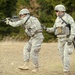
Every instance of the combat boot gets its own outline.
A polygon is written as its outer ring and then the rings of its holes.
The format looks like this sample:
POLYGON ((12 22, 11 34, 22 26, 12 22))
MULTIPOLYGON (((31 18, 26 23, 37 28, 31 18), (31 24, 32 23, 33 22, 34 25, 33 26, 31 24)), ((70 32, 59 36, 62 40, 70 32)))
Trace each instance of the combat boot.
POLYGON ((64 72, 64 75, 70 75, 70 71, 66 72, 64 72))
POLYGON ((39 69, 38 68, 34 68, 32 71, 33 73, 34 71, 34 73, 39 71, 39 69))
POLYGON ((21 70, 29 70, 29 62, 25 62, 23 66, 22 66, 17 67, 21 70))

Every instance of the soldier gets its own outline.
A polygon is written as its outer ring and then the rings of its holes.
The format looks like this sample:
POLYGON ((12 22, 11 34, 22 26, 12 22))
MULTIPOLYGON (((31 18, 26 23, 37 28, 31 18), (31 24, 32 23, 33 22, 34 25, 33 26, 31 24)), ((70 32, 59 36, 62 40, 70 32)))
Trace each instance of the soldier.
POLYGON ((54 26, 50 28, 47 28, 47 30, 44 26, 44 30, 45 28, 47 32, 54 32, 58 39, 58 47, 59 53, 61 57, 63 64, 64 75, 70 75, 70 55, 72 54, 74 47, 72 42, 74 38, 75 34, 75 24, 73 19, 70 15, 65 12, 66 10, 64 5, 60 4, 58 5, 56 5, 55 8, 55 12, 57 16, 57 18, 56 18, 54 26))
POLYGON ((19 67, 19 69, 24 70, 28 70, 29 69, 29 65, 30 55, 32 60, 32 61, 34 65, 34 69, 31 71, 36 72, 39 70, 38 54, 40 50, 41 46, 41 45, 43 41, 44 37, 42 33, 42 29, 41 25, 39 21, 36 17, 30 16, 30 13, 28 9, 22 9, 19 13, 19 15, 21 19, 20 20, 15 22, 11 22, 10 20, 6 19, 6 24, 10 24, 8 25, 15 27, 23 25, 21 26, 24 27, 25 31, 30 38, 30 39, 26 45, 25 46, 23 51, 24 59, 24 65, 19 67))

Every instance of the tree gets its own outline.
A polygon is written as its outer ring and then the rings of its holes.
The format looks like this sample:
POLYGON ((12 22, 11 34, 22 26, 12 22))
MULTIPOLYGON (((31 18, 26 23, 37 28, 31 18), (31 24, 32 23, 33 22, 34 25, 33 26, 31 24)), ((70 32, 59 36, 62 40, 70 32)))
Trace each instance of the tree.
MULTIPOLYGON (((7 17, 11 17, 14 12, 15 12, 16 8, 16 6, 17 0, 12 0, 14 1, 8 0, 0 0, 0 19, 6 18, 7 17)), ((12 27, 8 26, 7 27, 4 23, 0 22, 0 37, 2 37, 10 34, 12 29, 14 29, 12 27), (10 28, 10 29, 9 30, 9 28, 10 28)))
MULTIPOLYGON (((30 10, 31 14, 37 17, 38 17, 38 18, 42 24, 43 23, 46 27, 52 27, 55 21, 56 17, 55 13, 54 8, 57 4, 61 4, 65 5, 66 9, 66 13, 67 11, 71 16, 72 14, 72 16, 75 20, 75 0, 65 0, 67 1, 63 0, 58 0, 60 1, 56 0, 12 0, 14 1, 10 0, 0 0, 0 20, 1 18, 10 17, 14 14, 18 14, 21 9, 24 8, 28 8, 30 10)), ((22 28, 18 27, 20 28, 14 28, 10 26, 6 26, 4 23, 0 23, 0 37, 1 35, 3 39, 3 35, 4 36, 12 35, 10 36, 15 35, 19 35, 19 33, 22 37, 23 32, 24 32, 22 28)), ((45 36, 45 41, 50 41, 48 40, 55 39, 56 38, 53 33, 51 34, 49 34, 44 31, 43 33, 45 36)))

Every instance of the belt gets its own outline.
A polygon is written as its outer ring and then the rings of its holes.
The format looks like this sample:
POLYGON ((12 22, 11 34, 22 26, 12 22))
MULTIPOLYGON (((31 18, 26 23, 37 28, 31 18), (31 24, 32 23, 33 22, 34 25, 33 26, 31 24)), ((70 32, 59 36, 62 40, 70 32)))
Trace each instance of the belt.
POLYGON ((67 37, 59 37, 59 39, 65 38, 67 37))
POLYGON ((35 37, 33 36, 39 33, 42 33, 42 31, 37 31, 34 33, 35 34, 30 37, 35 37))

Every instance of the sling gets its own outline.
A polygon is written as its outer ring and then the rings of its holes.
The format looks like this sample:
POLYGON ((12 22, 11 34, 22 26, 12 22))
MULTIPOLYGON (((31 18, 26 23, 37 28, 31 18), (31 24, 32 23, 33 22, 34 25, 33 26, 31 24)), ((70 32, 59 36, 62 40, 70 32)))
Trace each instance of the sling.
POLYGON ((24 30, 25 29, 24 25, 25 25, 28 20, 29 20, 30 17, 30 15, 22 26, 24 30))

